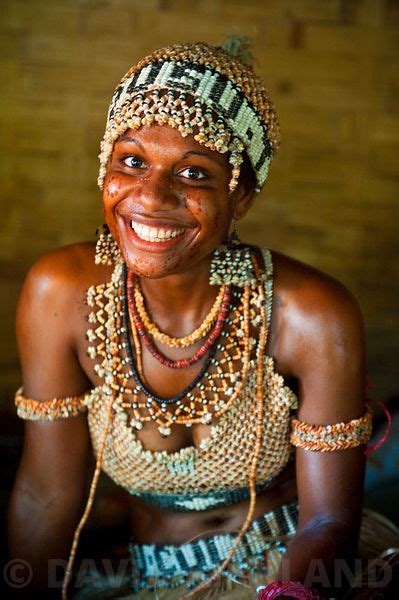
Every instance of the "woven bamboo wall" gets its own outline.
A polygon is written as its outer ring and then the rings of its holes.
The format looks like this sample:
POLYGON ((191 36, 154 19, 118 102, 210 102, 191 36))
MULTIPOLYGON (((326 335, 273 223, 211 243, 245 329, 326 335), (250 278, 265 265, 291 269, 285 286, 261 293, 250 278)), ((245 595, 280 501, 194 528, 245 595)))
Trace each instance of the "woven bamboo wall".
POLYGON ((107 105, 115 84, 130 65, 150 50, 174 42, 203 40, 216 44, 230 34, 247 34, 253 39, 258 68, 274 98, 282 126, 283 145, 261 198, 241 227, 242 238, 263 243, 318 267, 343 281, 360 300, 367 326, 370 377, 377 385, 377 395, 384 399, 398 392, 396 367, 399 343, 398 203, 398 174, 395 163, 399 152, 398 54, 399 3, 394 0, 203 0, 192 2, 185 0, 51 0, 3 0, 0 63, 2 69, 1 202, 0 238, 2 335, 0 349, 2 408, 11 407, 11 397, 20 380, 13 328, 15 303, 25 272, 36 257, 53 247, 92 237, 101 218, 100 195, 96 188, 97 156, 107 105))

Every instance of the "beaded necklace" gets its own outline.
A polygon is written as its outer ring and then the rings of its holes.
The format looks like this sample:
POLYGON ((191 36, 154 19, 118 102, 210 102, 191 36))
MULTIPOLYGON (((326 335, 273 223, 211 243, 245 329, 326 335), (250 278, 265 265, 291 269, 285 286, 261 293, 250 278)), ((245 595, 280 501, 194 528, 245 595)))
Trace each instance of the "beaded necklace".
MULTIPOLYGON (((231 291, 231 286, 223 286, 224 290, 220 306, 220 311, 217 317, 216 322, 207 339, 201 346, 197 352, 189 358, 174 360, 168 358, 156 348, 151 339, 146 326, 141 317, 140 311, 135 301, 137 296, 138 284, 137 279, 130 271, 127 276, 127 301, 130 315, 136 329, 140 337, 151 354, 163 365, 173 369, 178 369, 187 367, 192 365, 199 361, 212 347, 220 335, 227 315, 230 309, 231 291)), ((187 342, 187 338, 169 338, 169 340, 176 341, 183 340, 184 345, 191 345, 187 342)), ((208 317, 203 323, 208 327, 208 317)), ((142 309, 144 309, 144 303, 142 300, 142 309)), ((197 331, 202 329, 206 330, 200 326, 197 331)), ((159 332, 160 335, 166 335, 159 332)))
MULTIPOLYGON (((183 348, 192 345, 208 334, 220 311, 225 294, 226 285, 222 285, 213 305, 210 311, 201 324, 193 331, 190 334, 183 337, 172 337, 159 330, 155 323, 151 322, 150 318, 147 313, 145 308, 144 299, 140 287, 138 277, 134 285, 134 297, 135 307, 140 318, 146 330, 154 339, 171 347, 176 347, 183 348)), ((129 291, 129 282, 128 289, 129 291)))
POLYGON ((190 391, 195 387, 205 374, 208 369, 217 349, 217 344, 212 347, 201 369, 195 378, 191 381, 189 385, 176 395, 169 398, 160 397, 149 390, 143 378, 139 368, 138 360, 139 356, 141 357, 141 348, 138 334, 134 335, 135 327, 134 321, 129 319, 128 310, 127 294, 126 271, 126 266, 123 267, 122 298, 122 313, 123 327, 121 331, 124 341, 124 347, 127 354, 128 360, 131 370, 131 375, 142 392, 147 396, 152 398, 160 404, 165 404, 177 402, 185 398, 190 391), (133 335, 134 345, 134 351, 130 343, 129 334, 131 331, 133 335))
MULTIPOLYGON (((171 398, 161 398, 149 389, 141 379, 137 370, 134 356, 138 350, 136 337, 134 353, 130 343, 129 334, 131 330, 128 315, 128 280, 127 269, 123 265, 121 287, 121 315, 123 326, 119 329, 124 338, 120 348, 125 350, 130 371, 126 373, 121 373, 122 382, 115 409, 128 422, 127 410, 133 413, 128 423, 134 428, 140 430, 145 422, 153 421, 157 424, 160 434, 165 437, 170 435, 172 423, 188 425, 199 423, 208 424, 229 409, 240 393, 248 375, 251 350, 251 344, 249 339, 250 299, 250 285, 246 286, 243 294, 237 291, 236 296, 240 298, 237 313, 233 319, 225 318, 225 323, 231 327, 231 331, 219 332, 218 337, 212 345, 206 361, 197 376, 183 391, 171 398), (136 385, 128 386, 128 380, 132 376, 136 385), (216 356, 217 350, 223 355, 219 360, 216 356), (230 353, 234 346, 236 351, 232 357, 230 353), (242 369, 241 378, 235 373, 242 369), (175 405, 173 410, 167 409, 171 404, 175 405), (242 325, 242 329, 238 328, 237 324, 242 325), (238 340, 236 345, 232 340, 238 340), (222 371, 227 366, 227 372, 222 371)), ((126 363, 126 359, 122 359, 121 363, 126 363)))

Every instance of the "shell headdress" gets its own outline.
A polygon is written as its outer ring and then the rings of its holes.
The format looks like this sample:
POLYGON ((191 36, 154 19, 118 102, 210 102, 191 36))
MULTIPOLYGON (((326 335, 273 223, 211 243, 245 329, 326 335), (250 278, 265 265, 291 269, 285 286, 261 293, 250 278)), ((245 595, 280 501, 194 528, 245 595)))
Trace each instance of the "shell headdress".
POLYGON ((245 150, 256 176, 257 184, 256 192, 260 190, 266 179, 270 163, 279 145, 279 128, 273 105, 261 81, 255 74, 251 66, 223 49, 202 43, 171 46, 155 51, 139 62, 128 71, 116 88, 109 107, 105 133, 101 145, 98 185, 102 189, 108 163, 116 139, 129 128, 134 129, 154 123, 165 124, 178 129, 183 136, 192 134, 199 143, 221 153, 229 152, 229 161, 232 166, 232 176, 229 187, 232 192, 237 184, 245 150))

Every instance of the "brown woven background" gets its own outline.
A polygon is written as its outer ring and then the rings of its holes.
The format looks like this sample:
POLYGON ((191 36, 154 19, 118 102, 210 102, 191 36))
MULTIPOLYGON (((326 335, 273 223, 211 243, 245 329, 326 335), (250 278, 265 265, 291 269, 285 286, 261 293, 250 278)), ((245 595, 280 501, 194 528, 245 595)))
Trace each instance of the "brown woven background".
POLYGON ((399 345, 398 192, 397 158, 399 154, 398 50, 399 4, 396 0, 200 0, 50 0, 2 0, 1 21, 1 186, 0 252, 1 281, 0 407, 12 411, 12 395, 20 380, 13 328, 16 299, 25 273, 35 258, 53 247, 93 237, 101 218, 100 195, 96 186, 98 143, 102 133, 107 105, 113 88, 123 73, 145 53, 172 42, 204 40, 216 44, 231 34, 246 34, 253 38, 257 67, 274 98, 282 126, 283 144, 262 196, 239 230, 244 238, 280 250, 330 273, 345 283, 361 302, 367 326, 370 377, 377 385, 376 395, 384 400, 398 392, 397 363, 399 345))

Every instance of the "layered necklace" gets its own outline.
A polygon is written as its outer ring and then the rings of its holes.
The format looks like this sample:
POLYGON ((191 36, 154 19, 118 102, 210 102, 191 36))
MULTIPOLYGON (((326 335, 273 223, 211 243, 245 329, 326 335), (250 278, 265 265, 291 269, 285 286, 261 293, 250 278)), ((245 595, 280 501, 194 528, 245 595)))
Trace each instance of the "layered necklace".
POLYGON ((140 430, 146 422, 155 421, 162 436, 170 436, 172 423, 190 426, 197 423, 208 424, 229 409, 240 393, 248 375, 251 353, 250 332, 250 284, 242 291, 233 291, 231 286, 222 286, 213 306, 201 325, 191 334, 183 338, 170 338, 170 345, 186 347, 195 343, 208 331, 209 335, 198 351, 189 358, 173 362, 156 349, 149 332, 158 329, 150 320, 145 310, 144 301, 136 278, 123 267, 122 286, 122 312, 124 345, 131 372, 125 374, 126 384, 123 388, 123 396, 116 402, 126 415, 131 415, 129 422, 133 428, 140 430), (170 398, 159 397, 147 387, 142 368, 140 339, 161 364, 178 370, 195 363, 208 352, 206 359, 198 374, 188 386, 178 394, 170 398), (128 376, 132 377, 135 383, 131 388, 127 387, 128 376), (230 318, 233 299, 238 305, 230 318), (133 340, 134 352, 130 342, 130 333, 133 340))
POLYGON ((260 271, 253 251, 247 247, 248 268, 252 259, 254 278, 246 277, 238 284, 228 279, 217 284, 220 288, 213 305, 202 323, 189 335, 177 338, 164 334, 151 319, 146 309, 138 278, 129 272, 125 264, 117 264, 110 283, 98 286, 88 292, 88 305, 97 305, 97 312, 89 314, 89 321, 97 326, 87 332, 89 341, 98 340, 97 346, 89 346, 88 355, 98 360, 95 369, 98 375, 105 378, 105 383, 114 398, 113 409, 126 424, 134 430, 141 430, 146 423, 153 422, 161 435, 165 437, 171 434, 173 424, 189 426, 196 424, 211 424, 234 404, 246 383, 250 370, 255 367, 255 360, 264 342, 257 333, 255 340, 250 331, 258 331, 263 321, 266 294, 268 271, 260 271), (142 346, 146 347, 161 364, 172 369, 183 369, 204 359, 197 376, 179 393, 172 397, 160 397, 147 385, 142 364, 142 346), (172 360, 164 355, 155 345, 158 340, 168 346, 186 348, 201 342, 201 346, 188 359, 172 360))
POLYGON ((231 286, 221 285, 220 290, 210 311, 201 324, 189 335, 182 337, 172 337, 160 331, 156 325, 151 321, 146 311, 144 303, 144 299, 140 289, 139 279, 134 277, 133 273, 128 273, 128 291, 130 292, 129 305, 135 309, 145 328, 154 339, 161 342, 170 347, 177 347, 182 348, 187 347, 195 343, 208 334, 217 317, 223 302, 227 300, 227 293, 230 301, 231 291, 231 286), (132 282, 135 278, 134 291, 134 302, 131 302, 131 296, 132 282))
POLYGON ((144 305, 144 299, 140 290, 139 279, 130 271, 127 276, 127 296, 130 319, 133 326, 137 331, 141 339, 151 354, 163 365, 173 369, 181 369, 192 365, 199 361, 214 345, 219 338, 228 313, 230 309, 232 286, 222 286, 220 291, 212 308, 200 326, 187 336, 179 338, 172 337, 160 331, 155 324, 151 322, 144 305), (207 334, 211 330, 207 339, 191 357, 178 360, 172 360, 168 358, 156 348, 151 338, 158 339, 170 347, 187 347, 193 345, 207 334))

